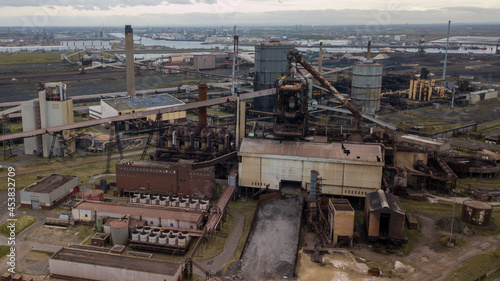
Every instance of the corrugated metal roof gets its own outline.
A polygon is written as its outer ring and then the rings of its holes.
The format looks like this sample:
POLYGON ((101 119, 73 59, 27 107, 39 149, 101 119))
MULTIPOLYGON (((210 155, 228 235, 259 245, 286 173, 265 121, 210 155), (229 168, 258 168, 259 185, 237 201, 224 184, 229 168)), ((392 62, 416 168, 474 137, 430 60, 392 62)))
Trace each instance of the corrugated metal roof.
POLYGON ((128 256, 79 249, 63 248, 52 257, 50 258, 56 260, 61 260, 79 263, 97 265, 106 267, 119 268, 144 272, 149 272, 157 274, 161 274, 170 276, 174 276, 178 271, 181 266, 181 264, 164 260, 158 260, 154 259, 128 256))
POLYGON ((146 108, 159 107, 178 105, 184 104, 185 103, 172 96, 168 94, 161 94, 157 95, 150 95, 139 97, 124 97, 108 99, 104 99, 103 101, 118 111, 130 110, 146 108))
POLYGON ((384 209, 389 209, 393 211, 404 215, 405 213, 398 196, 389 193, 385 193, 385 192, 381 190, 377 190, 377 191, 366 194, 366 198, 368 205, 370 211, 376 211, 384 209))
POLYGON ((132 206, 122 205, 116 205, 104 203, 92 202, 83 202, 74 208, 76 209, 83 210, 87 210, 100 212, 104 212, 135 216, 152 217, 178 220, 188 222, 192 222, 197 223, 200 219, 202 215, 201 213, 180 211, 163 209, 159 208, 152 208, 132 206))
POLYGON ((52 175, 46 177, 39 181, 31 185, 24 189, 24 191, 32 192, 45 193, 49 193, 57 189, 66 183, 72 180, 75 176, 64 175, 54 174, 50 174, 52 175))
POLYGON ((355 162, 373 162, 383 166, 382 149, 380 145, 344 143, 322 143, 306 142, 288 141, 266 140, 245 138, 241 145, 239 155, 251 154, 272 155, 280 155, 290 157, 301 157, 320 158, 336 160, 341 160, 355 162))

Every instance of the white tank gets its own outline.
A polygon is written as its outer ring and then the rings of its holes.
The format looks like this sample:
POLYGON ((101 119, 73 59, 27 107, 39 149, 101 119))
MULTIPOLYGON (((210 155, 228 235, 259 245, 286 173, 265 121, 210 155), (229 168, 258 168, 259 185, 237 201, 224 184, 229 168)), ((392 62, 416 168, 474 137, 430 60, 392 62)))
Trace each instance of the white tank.
POLYGON ((176 245, 177 241, 177 236, 173 235, 169 235, 171 236, 168 236, 168 244, 174 246, 172 245, 176 245))
POLYGON ((185 199, 179 201, 179 207, 184 208, 186 208, 188 203, 187 204, 187 200, 183 200, 185 199))
POLYGON ((149 200, 149 198, 148 198, 144 196, 145 197, 141 197, 139 201, 141 204, 147 204, 149 200))
POLYGON ((200 203, 200 209, 205 210, 209 209, 208 208, 208 202, 205 201, 207 200, 201 200, 200 203))
POLYGON ((155 243, 157 242, 157 238, 158 236, 156 234, 152 233, 150 234, 149 234, 148 238, 148 242, 151 243, 155 243))
POLYGON ((173 230, 172 232, 172 236, 173 235, 177 237, 180 235, 179 230, 173 230))
POLYGON ((144 232, 140 233, 140 241, 143 242, 147 242, 148 238, 148 233, 144 232))
POLYGON ((137 226, 136 229, 139 233, 143 232, 144 228, 143 226, 137 226))
POLYGON ((140 198, 138 197, 133 197, 133 203, 139 203, 140 198))
POLYGON ((159 199, 151 199, 151 204, 154 205, 158 205, 159 201, 159 199))
POLYGON ((189 232, 187 231, 182 231, 182 237, 183 235, 186 239, 189 238, 189 232))
POLYGON ((131 240, 132 239, 134 241, 139 241, 139 236, 140 232, 136 230, 132 232, 131 240))
POLYGON ((186 238, 184 236, 180 235, 178 238, 178 244, 180 247, 184 247, 186 244, 186 238))
POLYGON ((154 229, 153 228, 151 232, 156 235, 159 235, 161 233, 161 229, 157 228, 154 229))
POLYGON ((162 206, 167 206, 167 201, 168 203, 167 199, 164 198, 159 200, 159 204, 162 206))
POLYGON ((167 243, 167 236, 165 235, 160 235, 158 239, 159 244, 164 245, 167 243))
POLYGON ((198 205, 198 202, 193 200, 192 199, 189 203, 189 208, 194 209, 196 209, 198 205))
POLYGON ((149 234, 151 231, 151 227, 144 227, 143 231, 144 229, 144 233, 145 232, 149 234))

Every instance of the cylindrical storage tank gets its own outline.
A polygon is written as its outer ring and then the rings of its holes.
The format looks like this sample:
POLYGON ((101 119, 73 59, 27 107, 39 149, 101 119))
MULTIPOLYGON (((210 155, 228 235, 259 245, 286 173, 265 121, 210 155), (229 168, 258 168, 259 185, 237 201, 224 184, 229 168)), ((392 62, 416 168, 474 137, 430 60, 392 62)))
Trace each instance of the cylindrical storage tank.
POLYGON ((159 200, 159 204, 162 206, 167 206, 167 199, 163 198, 159 200))
POLYGON ((200 201, 200 209, 205 210, 209 209, 208 208, 208 202, 210 201, 203 199, 201 200, 200 201))
POLYGON ((156 228, 152 230, 152 233, 156 235, 159 235, 161 233, 161 229, 156 228))
POLYGON ((96 228, 98 232, 103 232, 103 219, 102 217, 98 217, 96 220, 96 228))
POLYGON ((84 200, 89 201, 104 201, 104 191, 99 189, 91 189, 93 190, 89 190, 85 191, 84 196, 84 200))
POLYGON ((180 232, 179 234, 179 230, 173 230, 172 233, 172 235, 177 236, 175 237, 179 236, 180 232))
POLYGON ((150 235, 149 233, 148 242, 151 243, 155 243, 157 242, 157 238, 158 236, 156 234, 152 233, 150 235))
POLYGON ((182 198, 179 202, 179 207, 184 208, 188 207, 187 206, 187 200, 183 199, 182 198))
POLYGON ((162 230, 162 235, 168 235, 166 236, 170 235, 170 230, 166 229, 162 230))
POLYGON ((169 235, 171 236, 168 236, 168 244, 174 246, 172 245, 176 245, 177 241, 177 236, 173 235, 169 235))
POLYGON ((110 223, 111 231, 111 238, 114 244, 117 245, 127 245, 128 243, 129 235, 128 224, 129 224, 128 220, 115 220, 110 223))
POLYGON ((149 233, 151 232, 151 227, 144 227, 144 232, 149 233))
POLYGON ((132 239, 134 241, 139 241, 140 232, 136 230, 132 232, 131 240, 132 239))
POLYGON ((145 232, 141 232, 139 236, 140 236, 140 241, 143 242, 147 242, 148 238, 148 236, 149 234, 145 232))
POLYGON ((185 237, 181 235, 180 235, 177 240, 178 241, 178 245, 181 247, 184 247, 186 244, 186 237, 185 237))
POLYGON ((154 205, 158 205, 159 201, 159 199, 151 199, 151 204, 154 205))
POLYGON ((151 197, 152 199, 156 199, 159 200, 160 199, 160 195, 152 195, 151 197))
POLYGON ((141 195, 141 193, 134 193, 134 197, 140 197, 141 195))
POLYGON ((164 245, 167 243, 167 236, 165 235, 160 235, 158 238, 159 242, 158 240, 159 244, 164 245))
POLYGON ((189 238, 189 232, 187 231, 182 231, 182 236, 186 237, 184 238, 189 238))
MULTIPOLYGON (((263 42, 255 46, 255 67, 254 90, 256 91, 275 88, 278 77, 282 76, 288 69, 289 63, 287 57, 288 53, 296 47, 290 43, 272 42, 263 42)), ((258 110, 262 110, 271 112, 273 110, 276 99, 275 95, 255 98, 253 102, 254 108, 258 110)))
POLYGON ((365 113, 373 115, 380 109, 382 74, 383 65, 370 61, 364 61, 364 62, 353 65, 352 83, 351 92, 351 103, 359 110, 365 113))
POLYGON ((144 227, 142 226, 137 226, 136 229, 138 232, 143 232, 144 227))
POLYGON ((190 200, 189 204, 189 208, 194 209, 196 209, 198 205, 198 202, 195 200, 190 200))
POLYGON ((139 202, 142 204, 146 204, 148 201, 149 200, 148 197, 144 196, 141 196, 139 202))
POLYGON ((175 198, 170 198, 170 203, 169 205, 173 207, 176 207, 177 205, 177 199, 175 198))
POLYGON ((139 203, 140 197, 133 197, 133 203, 139 203))
POLYGON ((464 222, 474 225, 481 226, 486 226, 490 225, 493 208, 490 204, 484 202, 472 200, 468 200, 463 202, 461 218, 464 222))

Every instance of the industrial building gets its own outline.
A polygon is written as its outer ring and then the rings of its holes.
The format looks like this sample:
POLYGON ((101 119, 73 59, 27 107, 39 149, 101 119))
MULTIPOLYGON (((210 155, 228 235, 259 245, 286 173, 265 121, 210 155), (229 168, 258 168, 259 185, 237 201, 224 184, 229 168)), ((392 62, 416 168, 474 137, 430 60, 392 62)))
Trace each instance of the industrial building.
POLYGON ((133 192, 143 192, 161 194, 188 195, 190 196, 194 194, 203 195, 210 199, 215 195, 215 170, 214 166, 202 168, 193 168, 193 161, 186 160, 182 160, 177 163, 171 163, 154 161, 132 161, 124 159, 116 163, 116 184, 118 188, 122 188, 125 194, 133 192))
MULTIPOLYGON (((89 106, 89 116, 94 119, 96 119, 119 116, 126 114, 158 109, 180 105, 185 103, 168 94, 152 94, 154 95, 134 96, 130 96, 107 99, 102 99, 100 106, 89 106)), ((186 115, 186 111, 177 111, 179 112, 165 113, 162 116, 162 120, 172 123, 185 121, 186 115)), ((156 115, 151 115, 146 117, 147 119, 154 120, 156 119, 156 115)))
POLYGON ((21 206, 34 209, 51 209, 62 200, 79 191, 78 182, 78 177, 65 175, 52 174, 31 185, 20 191, 20 196, 21 206))
POLYGON ((63 40, 65 41, 60 41, 60 46, 66 47, 71 50, 111 50, 112 48, 111 43, 110 45, 110 40, 67 40, 69 41, 63 40))
POLYGON ((121 218, 128 214, 132 220, 146 221, 148 226, 159 226, 186 229, 201 229, 203 221, 203 216, 201 212, 176 210, 159 207, 148 207, 124 205, 117 205, 99 202, 82 202, 72 209, 72 214, 75 221, 88 222, 88 223, 93 222, 99 217, 106 218, 121 218))
POLYGON ((355 212, 351 205, 347 199, 329 199, 328 209, 329 211, 329 215, 328 217, 330 229, 330 236, 333 245, 352 246, 353 241, 354 227, 355 212))
POLYGON ((365 207, 365 224, 367 232, 368 241, 388 241, 396 243, 403 241, 404 236, 405 213, 398 196, 379 190, 366 194, 365 207))
MULTIPOLYGON (((21 102, 22 126, 24 132, 51 127, 65 125, 74 124, 73 102, 72 99, 68 98, 66 92, 66 84, 60 83, 49 83, 45 84, 45 90, 39 92, 39 98, 27 101, 21 102)), ((45 134, 24 139, 24 148, 25 154, 48 157, 51 152, 56 156, 64 156, 65 153, 70 153, 75 151, 75 145, 74 141, 68 142, 64 141, 71 138, 73 130, 66 130, 59 134, 61 136, 45 134), (57 137, 57 141, 52 139, 57 137)))
POLYGON ((274 190, 278 190, 285 185, 309 190, 311 170, 317 170, 322 176, 322 194, 362 197, 381 187, 382 170, 384 165, 384 150, 382 145, 376 144, 332 143, 323 143, 288 141, 268 140, 245 138, 242 143, 238 154, 241 160, 239 164, 239 186, 258 189, 267 188, 274 190))
POLYGON ((132 256, 128 256, 93 250, 64 247, 49 259, 49 269, 51 278, 70 280, 101 280, 105 281, 112 280, 116 280, 133 281, 138 280, 161 281, 175 281, 182 280, 182 264, 158 259, 132 256))
MULTIPOLYGON (((287 71, 289 64, 287 57, 288 53, 296 47, 292 44, 284 42, 269 41, 271 42, 263 42, 255 46, 255 67, 254 90, 256 91, 274 88, 279 77, 287 71)), ((255 109, 266 111, 272 111, 276 100, 276 96, 268 96, 264 97, 255 98, 253 104, 255 109)))
POLYGON ((215 56, 211 54, 202 54, 198 55, 193 55, 193 69, 196 70, 206 70, 215 69, 216 65, 215 58, 215 56))

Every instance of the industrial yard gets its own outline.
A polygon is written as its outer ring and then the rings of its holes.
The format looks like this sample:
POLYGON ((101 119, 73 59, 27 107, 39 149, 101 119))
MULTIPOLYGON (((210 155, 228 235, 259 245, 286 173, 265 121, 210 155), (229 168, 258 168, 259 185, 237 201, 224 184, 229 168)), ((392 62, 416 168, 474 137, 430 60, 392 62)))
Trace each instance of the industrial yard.
MULTIPOLYGON (((8 257, 1 257, 2 280, 134 280, 479 280, 500 278, 500 216, 498 164, 500 160, 500 85, 497 34, 475 38, 452 37, 449 45, 440 37, 427 40, 411 28, 407 35, 343 36, 349 52, 329 41, 306 44, 282 38, 254 42, 245 35, 223 29, 220 36, 207 37, 206 45, 182 42, 204 48, 191 50, 145 46, 142 42, 161 40, 169 33, 151 34, 127 25, 120 33, 100 34, 101 39, 65 41, 55 50, 48 52, 0 53, 0 93, 17 93, 0 96, 2 157, 0 175, 7 182, 12 176, 7 167, 14 167, 16 176, 16 216, 32 216, 36 221, 16 236, 17 274, 9 273, 8 257), (228 39, 225 45, 211 46, 221 41, 224 34, 228 39), (24 71, 9 65, 18 61, 24 71)), ((0 190, 0 207, 8 205, 7 183, 0 190)), ((8 222, 9 214, 0 211, 0 223, 8 222)), ((0 236, 0 245, 8 245, 9 236, 0 236)))

